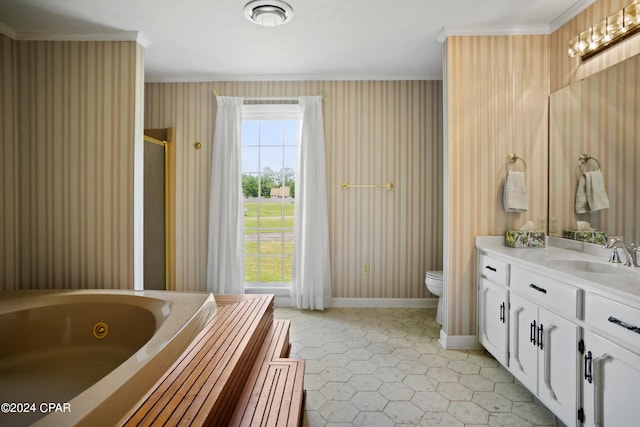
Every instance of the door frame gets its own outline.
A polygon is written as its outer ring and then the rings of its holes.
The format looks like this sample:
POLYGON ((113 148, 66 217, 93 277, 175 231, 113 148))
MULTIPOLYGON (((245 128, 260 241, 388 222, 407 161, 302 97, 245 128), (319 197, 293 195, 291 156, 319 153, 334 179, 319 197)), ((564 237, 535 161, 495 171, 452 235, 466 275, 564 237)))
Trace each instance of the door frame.
POLYGON ((176 285, 175 281, 176 273, 176 258, 175 245, 176 241, 175 228, 175 181, 175 129, 171 128, 164 129, 144 129, 144 140, 164 147, 165 167, 165 273, 166 279, 165 288, 168 290, 176 290, 176 285))

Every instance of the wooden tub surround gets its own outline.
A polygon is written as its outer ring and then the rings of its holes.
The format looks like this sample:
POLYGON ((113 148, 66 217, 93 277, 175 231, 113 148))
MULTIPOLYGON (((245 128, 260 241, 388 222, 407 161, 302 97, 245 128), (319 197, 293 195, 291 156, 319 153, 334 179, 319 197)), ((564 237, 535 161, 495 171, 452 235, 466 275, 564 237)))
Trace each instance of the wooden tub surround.
POLYGON ((133 426, 299 426, 302 420, 304 360, 288 358, 290 349, 289 338, 290 320, 273 320, 273 295, 215 295, 218 306, 216 314, 155 386, 132 410, 122 421, 122 425, 133 426))

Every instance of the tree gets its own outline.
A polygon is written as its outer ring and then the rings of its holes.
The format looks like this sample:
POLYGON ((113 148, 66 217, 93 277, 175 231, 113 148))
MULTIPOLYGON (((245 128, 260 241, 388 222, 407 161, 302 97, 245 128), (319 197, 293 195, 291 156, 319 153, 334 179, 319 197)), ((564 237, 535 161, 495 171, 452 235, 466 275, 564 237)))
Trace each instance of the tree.
POLYGON ((245 198, 252 197, 258 197, 258 177, 254 175, 247 174, 243 174, 242 179, 242 184, 243 194, 245 198))

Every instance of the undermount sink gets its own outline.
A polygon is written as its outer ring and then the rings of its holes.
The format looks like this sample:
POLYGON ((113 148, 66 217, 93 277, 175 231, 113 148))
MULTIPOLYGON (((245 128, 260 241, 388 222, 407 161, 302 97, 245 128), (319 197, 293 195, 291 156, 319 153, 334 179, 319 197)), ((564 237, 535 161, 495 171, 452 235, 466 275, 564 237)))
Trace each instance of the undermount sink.
POLYGON ((570 272, 578 272, 594 274, 617 276, 621 275, 626 276, 633 276, 639 273, 630 267, 626 267, 621 264, 614 264, 603 262, 583 260, 573 260, 559 259, 547 261, 547 265, 552 268, 570 272))

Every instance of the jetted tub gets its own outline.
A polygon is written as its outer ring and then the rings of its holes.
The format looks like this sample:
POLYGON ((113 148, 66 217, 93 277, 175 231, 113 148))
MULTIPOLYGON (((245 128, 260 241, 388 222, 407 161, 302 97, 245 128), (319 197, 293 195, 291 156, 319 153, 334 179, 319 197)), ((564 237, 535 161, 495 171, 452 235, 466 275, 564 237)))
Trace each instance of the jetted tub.
POLYGON ((114 426, 147 393, 184 350, 215 312, 216 305, 212 294, 162 291, 111 291, 107 290, 57 291, 30 291, 0 292, 0 426, 20 426, 35 423, 42 426, 114 426))

